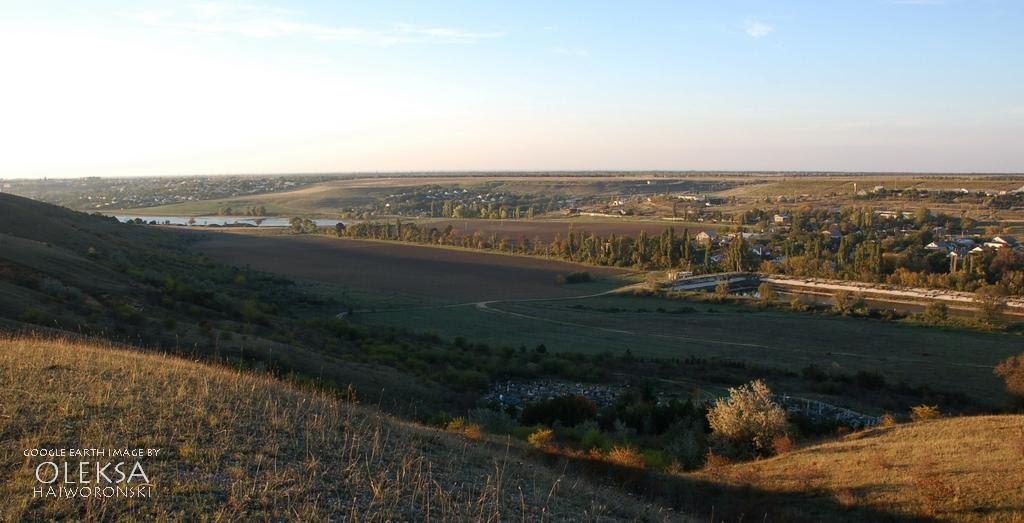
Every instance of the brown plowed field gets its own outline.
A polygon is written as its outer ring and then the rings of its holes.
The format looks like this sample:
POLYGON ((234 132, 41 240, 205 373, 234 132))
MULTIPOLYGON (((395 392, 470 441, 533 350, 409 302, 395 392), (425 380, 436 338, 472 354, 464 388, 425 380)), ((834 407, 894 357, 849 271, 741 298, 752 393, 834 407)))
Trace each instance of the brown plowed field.
POLYGON ((391 292, 455 302, 570 296, 588 294, 587 290, 572 286, 558 286, 555 282, 557 275, 586 270, 597 276, 621 274, 626 271, 609 268, 596 268, 552 260, 395 243, 342 239, 323 236, 275 234, 250 234, 242 232, 205 232, 205 239, 197 244, 198 249, 215 260, 238 266, 248 265, 255 269, 278 273, 297 278, 321 281, 366 291, 391 292))

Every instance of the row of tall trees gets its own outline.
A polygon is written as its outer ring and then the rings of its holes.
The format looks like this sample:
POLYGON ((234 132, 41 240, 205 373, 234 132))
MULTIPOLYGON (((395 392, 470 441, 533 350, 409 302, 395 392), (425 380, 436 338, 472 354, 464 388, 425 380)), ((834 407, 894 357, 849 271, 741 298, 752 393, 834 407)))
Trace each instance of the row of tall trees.
MULTIPOLYGON (((396 221, 361 222, 347 227, 344 234, 349 237, 413 242, 481 249, 491 249, 512 253, 545 256, 595 265, 657 269, 694 268, 702 265, 710 258, 711 248, 698 246, 689 236, 689 230, 678 236, 673 228, 666 228, 661 234, 652 236, 642 230, 637 237, 616 234, 604 235, 577 231, 570 225, 565 235, 558 235, 549 241, 521 236, 515 239, 477 233, 466 235, 457 233, 451 225, 440 228, 396 221)), ((754 267, 748 258, 744 258, 744 270, 754 267)))
POLYGON ((265 206, 261 205, 257 206, 247 206, 242 208, 222 207, 218 209, 218 215, 225 216, 256 216, 258 217, 265 216, 267 212, 265 206))
POLYGON ((451 200, 445 200, 438 209, 437 202, 430 202, 430 215, 435 217, 458 218, 508 219, 533 219, 536 211, 534 206, 519 206, 497 205, 490 203, 483 204, 475 203, 463 203, 451 200))

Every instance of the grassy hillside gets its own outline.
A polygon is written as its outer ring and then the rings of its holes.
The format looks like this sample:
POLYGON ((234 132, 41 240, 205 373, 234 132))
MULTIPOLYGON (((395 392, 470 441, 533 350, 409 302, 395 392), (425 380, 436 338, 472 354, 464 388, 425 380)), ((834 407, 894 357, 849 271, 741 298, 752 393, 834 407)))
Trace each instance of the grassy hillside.
MULTIPOLYGON (((350 307, 345 295, 298 284, 285 277, 213 262, 193 249, 188 235, 162 228, 126 224, 8 195, 0 195, 0 248, 0 275, 0 330, 62 331, 269 371, 341 391, 351 385, 390 412, 425 419, 441 411, 456 412, 472 406, 491 382, 516 378, 555 377, 574 380, 603 373, 598 362, 523 351, 457 340, 445 340, 424 331, 358 325, 336 316, 350 307)), ((357 259, 346 265, 327 266, 324 270, 366 274, 357 259)), ((274 255, 301 259, 304 253, 277 249, 274 255)), ((542 278, 547 286, 554 287, 554 271, 542 278)))
POLYGON ((626 497, 574 478, 565 478, 492 445, 398 421, 371 408, 294 387, 269 377, 166 356, 70 342, 7 338, 0 340, 0 509, 0 520, 39 519, 296 519, 404 520, 575 519, 658 517, 657 508, 645 507, 626 497), (25 448, 122 448, 159 448, 160 455, 140 460, 153 487, 151 499, 90 498, 86 500, 33 499, 34 469, 44 459, 23 457, 25 448))
POLYGON ((158 348, 176 353, 228 361, 281 374, 296 374, 342 390, 351 384, 365 394, 387 399, 387 406, 422 404, 446 405, 451 398, 438 387, 385 367, 354 360, 363 343, 380 343, 380 338, 365 332, 354 332, 328 320, 340 310, 331 300, 306 295, 285 278, 213 263, 191 250, 189 243, 177 233, 150 227, 126 225, 109 218, 81 213, 12 195, 0 194, 0 331, 62 331, 89 337, 158 348))
POLYGON ((961 521, 1021 521, 1024 517, 1024 415, 968 417, 934 420, 859 432, 837 441, 809 447, 766 460, 722 467, 696 474, 694 478, 734 489, 758 492, 760 497, 789 499, 790 507, 778 507, 774 517, 820 520, 860 519, 860 510, 888 512, 899 518, 932 518, 961 521))
MULTIPOLYGON (((588 478, 616 477, 614 472, 560 465, 495 437, 471 438, 403 422, 357 402, 296 387, 268 376, 167 356, 92 344, 24 338, 0 339, 0 475, 0 519, 281 519, 420 520, 544 519, 561 520, 674 520, 677 512, 593 484, 588 478), (127 448, 160 449, 160 455, 139 459, 152 485, 150 498, 33 499, 34 468, 44 461, 77 463, 78 459, 24 457, 25 449, 127 448)), ((761 461, 716 467, 692 474, 637 476, 630 489, 688 510, 732 521, 745 517, 773 521, 957 520, 966 521, 1012 521, 1024 512, 1024 416, 988 416, 937 420, 870 430, 761 461)))

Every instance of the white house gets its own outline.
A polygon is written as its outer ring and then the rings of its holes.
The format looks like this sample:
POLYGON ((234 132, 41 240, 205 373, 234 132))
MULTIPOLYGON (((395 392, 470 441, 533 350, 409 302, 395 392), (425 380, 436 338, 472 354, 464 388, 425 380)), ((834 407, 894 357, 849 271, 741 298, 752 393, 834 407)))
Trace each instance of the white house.
POLYGON ((718 238, 718 234, 712 230, 707 231, 702 231, 694 237, 697 242, 701 244, 708 244, 714 242, 718 238))
POLYGON ((948 242, 943 241, 937 242, 934 241, 925 246, 925 249, 933 251, 938 251, 951 252, 955 248, 956 244, 948 242))

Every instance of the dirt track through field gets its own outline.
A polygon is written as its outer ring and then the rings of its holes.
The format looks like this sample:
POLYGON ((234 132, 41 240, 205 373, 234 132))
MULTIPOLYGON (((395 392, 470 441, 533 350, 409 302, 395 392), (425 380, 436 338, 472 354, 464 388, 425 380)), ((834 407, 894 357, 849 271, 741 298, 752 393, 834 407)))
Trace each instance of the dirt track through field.
MULTIPOLYGON (((819 356, 823 352, 802 349, 779 347, 761 344, 723 340, 706 337, 700 337, 651 333, 622 329, 617 329, 567 321, 499 309, 490 306, 499 303, 518 302, 553 301, 549 299, 540 300, 495 300, 476 303, 476 308, 484 312, 495 313, 526 319, 545 322, 577 328, 589 329, 616 334, 622 334, 634 336, 642 336, 698 343, 794 353, 819 356)), ((944 367, 957 368, 992 369, 992 366, 976 364, 946 362, 888 356, 881 358, 875 355, 847 352, 838 352, 828 351, 830 355, 850 358, 875 359, 944 367)), ((619 290, 576 298, 581 299, 611 294, 619 290)))

